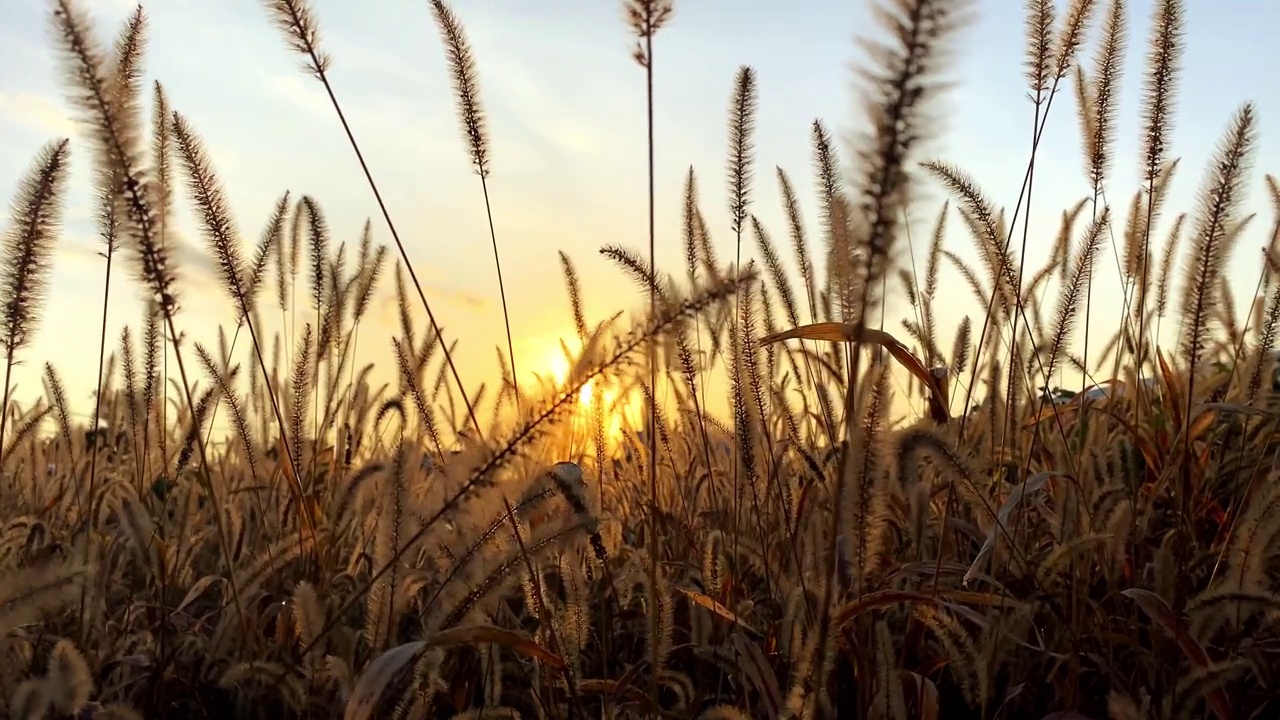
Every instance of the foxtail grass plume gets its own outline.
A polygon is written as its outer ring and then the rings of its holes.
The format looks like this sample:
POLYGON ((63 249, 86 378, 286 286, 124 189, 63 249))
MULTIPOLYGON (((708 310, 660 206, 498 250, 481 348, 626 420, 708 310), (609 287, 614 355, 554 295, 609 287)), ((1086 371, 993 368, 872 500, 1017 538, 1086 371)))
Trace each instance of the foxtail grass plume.
POLYGON ((731 230, 738 238, 739 264, 741 239, 749 213, 755 160, 754 143, 758 105, 758 94, 756 74, 753 68, 744 65, 739 68, 735 77, 729 112, 729 145, 727 169, 729 204, 731 230))
POLYGON ((1246 103, 1235 113, 1225 137, 1221 140, 1199 193, 1198 206, 1191 237, 1192 246, 1184 271, 1184 290, 1182 298, 1182 348, 1187 368, 1193 383, 1197 367, 1206 349, 1212 314, 1221 298, 1217 292, 1219 278, 1224 270, 1231 250, 1230 228, 1235 224, 1245 193, 1245 177, 1251 165, 1256 143, 1256 117, 1253 105, 1246 103))
POLYGON ((509 313, 494 225, 488 184, 490 143, 484 110, 480 99, 478 74, 475 59, 461 23, 443 0, 431 0, 431 6, 445 49, 462 132, 469 149, 474 170, 480 177, 493 249, 511 370, 512 385, 518 408, 521 396, 509 313))
POLYGON ((1026 29, 1026 57, 1024 61, 1025 76, 1034 101, 1040 103, 1050 84, 1054 46, 1053 29, 1055 8, 1053 0, 1027 0, 1026 29))
POLYGON ((488 177, 490 143, 484 110, 479 93, 479 82, 475 59, 463 27, 451 9, 441 0, 431 0, 431 8, 445 48, 449 69, 463 135, 467 143, 475 171, 483 178, 488 177))
POLYGON ((69 92, 71 103, 89 130, 88 136, 94 151, 95 166, 102 177, 110 177, 126 210, 122 218, 125 233, 136 256, 138 274, 168 318, 177 307, 176 275, 166 247, 158 241, 154 211, 154 189, 150 178, 143 173, 143 148, 139 118, 122 108, 116 82, 109 73, 109 64, 93 33, 85 12, 76 0, 55 0, 51 19, 63 66, 69 78, 69 92))
POLYGON ((184 116, 174 110, 171 117, 171 125, 174 141, 184 164, 190 195, 198 214, 209 247, 218 263, 224 288, 241 313, 248 309, 241 306, 245 280, 245 265, 241 253, 239 232, 234 222, 219 179, 202 141, 192 128, 184 116))
MULTIPOLYGON (((17 352, 29 343, 37 325, 46 290, 54 248, 62 220, 69 154, 69 140, 63 139, 45 145, 38 154, 30 170, 21 180, 12 205, 9 226, 4 232, 0 254, 0 303, 0 343, 5 354, 3 401, 0 407, 0 444, 3 440, 8 417, 11 375, 17 352)), ((0 449, 0 462, 4 455, 0 449)))
POLYGON ((282 31, 289 40, 291 49, 305 58, 303 67, 310 74, 319 79, 328 69, 332 58, 321 50, 319 28, 311 7, 306 0, 266 0, 266 5, 276 26, 282 31))
POLYGON ((7 357, 12 358, 13 354, 29 342, 39 318, 39 312, 44 301, 54 248, 61 225, 70 151, 67 138, 45 145, 38 154, 31 168, 20 182, 18 192, 12 204, 9 225, 3 236, 3 260, 0 266, 0 290, 3 294, 3 308, 0 312, 0 342, 7 357))
POLYGON ((632 57, 640 66, 649 68, 651 63, 649 55, 652 38, 670 19, 674 10, 672 0, 624 0, 623 4, 625 19, 633 35, 637 40, 632 57))
POLYGON ((1184 8, 1183 0, 1159 0, 1155 6, 1150 39, 1148 43, 1148 69, 1144 79, 1141 106, 1142 173, 1147 195, 1147 211, 1144 217, 1141 247, 1140 292, 1137 306, 1139 343, 1146 344, 1147 298, 1150 286, 1151 235, 1158 218, 1155 199, 1157 180, 1166 164, 1166 151, 1174 126, 1173 106, 1176 99, 1177 86, 1185 43, 1184 8))
POLYGON ((893 250, 900 225, 911 202, 913 160, 930 136, 935 133, 933 106, 947 85, 940 75, 947 64, 957 34, 968 19, 970 0, 885 0, 877 4, 877 16, 890 38, 887 42, 864 39, 870 62, 859 70, 866 92, 864 103, 867 129, 854 146, 859 163, 852 204, 856 210, 852 257, 839 259, 841 266, 860 260, 862 267, 854 271, 853 285, 861 290, 861 301, 857 313, 861 323, 877 300, 874 295, 891 267, 893 250))

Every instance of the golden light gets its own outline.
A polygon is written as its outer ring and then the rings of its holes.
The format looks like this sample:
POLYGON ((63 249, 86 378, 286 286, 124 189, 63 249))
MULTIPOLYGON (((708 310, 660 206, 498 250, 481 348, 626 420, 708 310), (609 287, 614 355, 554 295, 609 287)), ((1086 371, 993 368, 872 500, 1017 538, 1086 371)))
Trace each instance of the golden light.
MULTIPOLYGON (((618 397, 618 388, 603 378, 594 378, 577 390, 577 401, 570 427, 572 436, 577 438, 577 442, 590 442, 590 437, 594 436, 596 403, 604 409, 604 435, 610 442, 622 436, 629 404, 626 399, 618 397)), ((577 350, 577 342, 548 342, 541 368, 530 369, 532 373, 538 374, 546 382, 550 380, 562 388, 568 380, 572 361, 572 352, 577 350)))

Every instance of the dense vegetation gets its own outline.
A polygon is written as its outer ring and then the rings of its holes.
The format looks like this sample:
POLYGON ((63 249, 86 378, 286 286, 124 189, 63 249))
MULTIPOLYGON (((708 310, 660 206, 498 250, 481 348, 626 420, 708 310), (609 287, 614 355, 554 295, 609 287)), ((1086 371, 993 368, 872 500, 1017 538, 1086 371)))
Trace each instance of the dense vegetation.
MULTIPOLYGON (((76 426, 54 365, 45 365, 47 399, 30 408, 9 400, 7 375, 35 330, 56 250, 71 142, 57 139, 39 151, 19 188, 2 240, 0 334, 8 363, 0 435, 0 700, 9 717, 686 718, 1249 718, 1275 716, 1280 669, 1280 491, 1271 357, 1280 313, 1280 187, 1265 178, 1277 220, 1248 311, 1238 314, 1223 266, 1244 227, 1256 117, 1247 103, 1232 116, 1191 208, 1165 206, 1178 161, 1168 146, 1185 29, 1182 0, 1156 0, 1143 89, 1141 183, 1124 209, 1107 205, 1121 52, 1127 40, 1125 1, 1073 0, 1060 18, 1048 0, 1027 3, 1026 74, 1039 136, 1057 93, 1075 90, 1091 196, 1064 211, 1048 264, 1025 267, 1033 163, 1010 217, 958 168, 922 157, 921 144, 939 130, 929 103, 946 88, 937 76, 968 11, 962 0, 876 0, 882 32, 863 72, 867 132, 845 166, 823 121, 812 123, 812 169, 821 217, 802 218, 795 182, 781 169, 775 177, 790 239, 788 261, 751 208, 766 199, 752 160, 757 78, 743 66, 731 89, 727 185, 733 262, 720 259, 690 170, 684 192, 685 267, 654 271, 652 212, 648 253, 612 245, 601 250, 639 287, 644 311, 594 324, 585 317, 573 260, 560 255, 580 351, 563 383, 518 387, 509 337, 497 392, 467 391, 385 206, 351 251, 332 238, 318 199, 283 193, 252 251, 243 248, 217 174, 192 124, 142 78, 146 19, 140 7, 108 48, 75 0, 49 0, 70 103, 92 158, 108 284, 124 269, 151 299, 138 326, 104 342, 93 424, 76 426), (183 294, 166 234, 175 195, 186 192, 236 315, 214 348, 183 340, 183 294), (353 354, 374 291, 390 274, 402 318, 387 357, 398 382, 376 388, 353 354), (1086 326, 1097 255, 1114 241, 1126 296, 1112 337, 1088 341, 1086 326), (907 208, 925 182, 949 192, 918 267, 903 263, 907 208), (945 330, 934 313, 943 263, 955 265, 975 298, 973 317, 945 330), (902 343, 882 321, 889 292, 910 300, 902 343), (708 372, 728 377, 730 416, 710 411, 708 372), (896 417, 894 376, 907 378, 920 416, 896 417), (643 400, 638 424, 608 405, 602 390, 643 400), (1062 367, 1091 379, 1089 393, 1053 387, 1062 367), (1163 319, 1179 323, 1176 347, 1152 342, 1163 319), (210 442, 218 412, 234 430, 225 445, 210 442), (1102 37, 1090 63, 1081 57, 1093 23, 1102 37), (954 244, 976 247, 980 265, 966 265, 954 244), (289 333, 267 334, 278 313, 289 333)), ((466 143, 481 181, 489 177, 488 138, 474 59, 459 21, 441 0, 432 0, 466 143)), ((267 13, 341 114, 316 20, 304 0, 272 0, 267 13)), ((653 87, 653 36, 674 18, 670 0, 629 0, 623 5, 639 65, 653 87)))

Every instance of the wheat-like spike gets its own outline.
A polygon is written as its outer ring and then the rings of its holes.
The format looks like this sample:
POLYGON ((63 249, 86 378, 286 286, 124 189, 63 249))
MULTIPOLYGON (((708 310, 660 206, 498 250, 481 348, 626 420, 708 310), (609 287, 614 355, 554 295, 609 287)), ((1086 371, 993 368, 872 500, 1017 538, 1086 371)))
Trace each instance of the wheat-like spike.
POLYGON ((753 68, 744 65, 738 69, 730 102, 729 121, 729 148, 727 170, 730 220, 732 233, 739 236, 744 232, 751 201, 751 183, 755 163, 754 142, 758 97, 756 74, 753 68))
POLYGON ((1125 0, 1112 0, 1104 27, 1103 41, 1099 49, 1092 75, 1091 99, 1092 137, 1088 144, 1087 175, 1092 188, 1101 188, 1106 182, 1113 158, 1112 151, 1115 135, 1115 128, 1119 105, 1116 98, 1121 80, 1121 63, 1126 44, 1125 0))
POLYGON ((800 323, 799 314, 793 291, 780 258, 769 235, 756 216, 752 215, 750 220, 760 253, 775 289, 779 296, 788 321, 794 327, 798 327, 800 323))
POLYGON ((1139 189, 1131 196, 1124 231, 1122 237, 1124 244, 1122 274, 1126 283, 1131 283, 1137 280, 1145 259, 1143 242, 1145 221, 1145 206, 1143 202, 1143 192, 1139 189))
POLYGON ((306 415, 307 399, 311 388, 312 364, 312 327, 310 323, 305 323, 301 343, 296 356, 292 376, 290 419, 290 435, 291 447, 295 449, 294 456, 294 476, 300 479, 304 445, 303 440, 303 428, 306 415))
POLYGON ((1089 202, 1089 198, 1083 198, 1069 209, 1064 211, 1052 254, 1057 261, 1061 280, 1065 282, 1070 265, 1069 261, 1070 255, 1069 249, 1075 226, 1081 214, 1089 202))
POLYGON ((853 583, 851 590, 856 595, 864 594, 881 565, 888 539, 888 490, 883 485, 882 439, 885 430, 887 409, 890 401, 888 366, 880 365, 871 368, 859 406, 858 427, 851 435, 853 447, 843 469, 846 480, 848 510, 845 514, 846 524, 838 530, 851 547, 847 560, 853 583), (849 538, 845 527, 852 528, 853 538, 849 538))
POLYGON ((413 401, 421 428, 427 435, 436 451, 437 458, 444 463, 443 448, 435 419, 435 411, 427 399, 418 381, 417 375, 411 368, 407 351, 403 341, 394 338, 391 340, 398 367, 402 395, 408 395, 413 401))
POLYGON ((1024 63, 1025 75, 1032 96, 1038 103, 1049 86, 1054 48, 1053 28, 1055 11, 1053 0, 1027 0, 1026 25, 1026 46, 1024 63))
POLYGON ((1155 5, 1148 51, 1148 71, 1144 78, 1141 119, 1142 153, 1144 180, 1148 187, 1152 186, 1165 161, 1166 148, 1174 126, 1173 108, 1176 98, 1177 83, 1184 46, 1184 0, 1159 0, 1155 5))
POLYGON ((1044 381, 1046 385, 1051 382, 1053 374, 1057 368, 1060 355, 1068 342, 1080 307, 1080 301, 1092 271, 1095 256, 1103 241, 1103 234, 1109 224, 1110 208, 1103 208, 1097 219, 1088 226, 1080 248, 1075 256, 1071 272, 1060 293, 1054 317, 1052 337, 1046 354, 1044 373, 1044 381))
POLYGON ((80 583, 89 576, 91 569, 79 563, 48 561, 22 569, 6 571, 0 578, 0 632, 8 633, 12 629, 61 610, 78 597, 80 583))
POLYGON ((1183 327, 1182 348, 1193 378, 1207 343, 1210 313, 1220 300, 1215 290, 1230 251, 1229 231, 1235 220, 1235 216, 1244 199, 1244 177, 1251 163, 1256 132, 1253 104, 1245 104, 1235 114, 1225 137, 1220 143, 1198 198, 1199 207, 1193 231, 1190 258, 1184 270, 1186 283, 1182 300, 1183 327))
POLYGON ((159 243, 163 248, 167 243, 168 226, 171 214, 172 194, 172 166, 171 155, 172 141, 170 131, 170 109, 167 95, 162 84, 157 80, 154 84, 154 99, 152 123, 152 138, 151 149, 152 171, 155 180, 154 197, 154 207, 156 231, 159 243))
POLYGON ((150 572, 157 582, 162 582, 164 572, 163 561, 155 542, 156 529, 151 517, 133 489, 126 486, 118 492, 115 505, 122 532, 128 538, 139 564, 150 572))
POLYGON ((68 451, 73 467, 77 459, 77 446, 72 433, 69 407, 64 386, 60 375, 51 363, 47 362, 43 365, 44 373, 43 380, 50 404, 54 407, 59 430, 68 451))
POLYGON ((397 304, 397 310, 399 322, 400 337, 411 347, 416 344, 411 312, 408 306, 406 288, 401 263, 397 261, 394 275, 397 304))
POLYGON ((632 34, 637 41, 631 57, 642 67, 648 68, 652 60, 648 55, 650 44, 654 36, 672 17, 674 10, 673 0, 622 0, 624 18, 632 34))
POLYGON ((1061 80, 1071 71, 1080 47, 1083 43, 1093 11, 1096 5, 1096 0, 1072 0, 1064 17, 1064 21, 1054 44, 1055 54, 1053 65, 1055 80, 1061 80))
POLYGON ((52 706, 58 712, 64 714, 72 714, 77 712, 88 703, 94 684, 88 664, 80 650, 68 639, 58 640, 51 652, 44 688, 52 706))
POLYGON ((718 283, 723 279, 723 275, 708 226, 700 210, 695 210, 695 215, 697 227, 698 249, 700 261, 710 283, 718 283))
MULTIPOLYGON (((738 317, 740 332, 740 355, 737 359, 742 363, 742 369, 745 374, 746 386, 750 391, 754 405, 743 417, 743 424, 739 426, 740 437, 744 448, 750 448, 750 455, 744 453, 743 460, 744 469, 749 483, 757 476, 755 450, 754 446, 769 417, 764 384, 759 366, 759 348, 757 328, 758 312, 755 305, 756 294, 749 291, 740 296, 740 309, 738 317)), ((752 486, 753 496, 759 514, 759 499, 754 497, 757 488, 752 486)), ((754 260, 748 268, 754 271, 754 260)))
POLYGON ((1196 667, 1179 679, 1173 693, 1172 706, 1188 708, 1195 707, 1211 692, 1220 689, 1232 681, 1256 671, 1256 666, 1250 661, 1244 658, 1232 658, 1196 667))
POLYGON ((154 212, 155 192, 148 178, 141 172, 142 150, 138 120, 120 107, 114 81, 108 76, 108 66, 83 10, 75 0, 56 0, 52 15, 52 23, 62 56, 62 61, 71 80, 70 100, 91 130, 90 138, 94 146, 96 165, 101 177, 111 178, 126 208, 127 236, 132 239, 140 276, 168 318, 177 306, 175 269, 170 261, 168 249, 157 235, 156 216, 154 212))
POLYGON ((31 168, 19 183, 19 190, 12 203, 9 230, 4 234, 0 260, 0 292, 3 298, 3 306, 0 310, 0 342, 7 357, 12 361, 13 354, 29 342, 38 322, 40 309, 44 299, 55 245, 61 224, 69 158, 69 140, 63 139, 45 145, 38 154, 31 168))
POLYGON ((950 374, 954 377, 958 377, 966 367, 971 345, 970 341, 971 323, 968 316, 964 316, 958 325, 951 355, 950 374))
POLYGON ((303 66, 308 73, 318 77, 327 70, 331 63, 331 57, 321 50, 318 24, 309 3, 305 0, 264 0, 273 21, 289 40, 291 49, 305 58, 303 66))
POLYGON ((812 161, 814 167, 825 240, 829 245, 836 230, 836 225, 839 220, 836 215, 838 197, 844 192, 838 158, 830 131, 820 119, 816 119, 812 122, 811 129, 812 161))
POLYGON ((1252 503, 1241 518, 1229 550, 1229 587, 1239 590, 1258 590, 1267 588, 1267 567, 1274 553, 1273 547, 1280 534, 1280 515, 1275 511, 1280 505, 1280 490, 1272 487, 1260 498, 1252 503))
POLYGON ((430 5, 445 48, 448 65, 463 136, 469 148, 474 169, 483 178, 489 176, 489 161, 490 145, 485 114, 480 98, 476 62, 464 29, 452 10, 441 0, 431 0, 430 5))
POLYGON ((599 250, 600 254, 607 257, 622 268, 639 286, 647 291, 652 287, 660 303, 666 303, 670 297, 671 292, 670 283, 667 277, 654 274, 650 268, 647 261, 641 257, 639 253, 617 245, 606 245, 599 250))
POLYGON ((1260 327, 1257 343, 1251 354, 1251 370, 1246 397, 1251 404, 1262 384, 1263 371, 1268 368, 1276 342, 1277 329, 1280 325, 1280 282, 1273 287, 1270 296, 1265 305, 1265 310, 1260 327))
POLYGON ((809 310, 810 321, 816 321, 817 315, 815 304, 814 272, 811 265, 806 234, 796 194, 788 177, 782 168, 778 166, 776 170, 780 188, 782 192, 784 208, 786 213, 792 244, 792 250, 804 287, 809 310))
POLYGON ((569 298, 572 315, 576 332, 580 341, 585 344, 588 332, 583 308, 580 284, 575 266, 566 253, 559 251, 559 258, 569 298))
POLYGON ((698 269, 701 241, 699 237, 697 194, 697 181, 694 169, 691 165, 686 172, 682 197, 682 236, 687 278, 691 289, 697 286, 698 276, 698 269))
POLYGON ((1141 267, 1137 278, 1142 294, 1139 308, 1145 307, 1145 296, 1148 292, 1150 259, 1149 238, 1152 229, 1158 221, 1168 196, 1168 190, 1180 161, 1176 159, 1164 164, 1146 194, 1147 201, 1140 214, 1141 226, 1134 231, 1140 234, 1138 248, 1132 250, 1131 254, 1137 255, 1141 267))
POLYGON ((930 300, 934 299, 937 291, 940 266, 939 261, 946 232, 946 225, 950 207, 950 200, 945 200, 935 224, 926 266, 926 276, 925 287, 923 291, 924 296, 930 300))
POLYGON ((1013 274, 1015 265, 1008 253, 1003 247, 1003 235, 995 207, 966 173, 952 166, 934 161, 924 163, 923 167, 950 190, 952 194, 962 200, 961 215, 978 241, 989 279, 1001 301, 1001 312, 1008 314, 1016 303, 1016 280, 1013 274))
POLYGON ((325 306, 326 259, 330 242, 327 221, 318 203, 311 196, 305 196, 300 200, 305 211, 308 231, 307 240, 308 255, 310 264, 310 292, 313 308, 320 314, 325 306))
POLYGON ((1168 305, 1170 285, 1174 264, 1182 235, 1182 230, 1188 217, 1186 213, 1182 213, 1176 219, 1170 231, 1162 257, 1158 282, 1156 311, 1158 317, 1162 317, 1166 314, 1168 305))
POLYGON ((121 363, 121 374, 124 386, 126 409, 129 421, 135 457, 140 455, 141 449, 138 445, 138 431, 140 427, 139 408, 139 392, 134 343, 131 330, 129 325, 123 325, 121 331, 120 343, 121 363))
POLYGON ((231 216, 220 181, 202 142, 183 115, 174 110, 171 120, 173 136, 186 170, 190 195, 199 212, 203 231, 212 254, 218 263, 224 288, 241 313, 248 309, 241 305, 245 283, 244 261, 241 254, 239 233, 231 216))
POLYGON ((352 307, 352 318, 354 323, 359 323, 367 311, 372 301, 378 280, 381 278, 388 250, 387 246, 381 245, 373 252, 372 259, 362 264, 366 267, 363 272, 357 276, 356 284, 354 290, 354 303, 352 307))
MULTIPOLYGON (((254 307, 258 293, 260 292, 269 266, 274 256, 278 268, 285 249, 284 234, 290 203, 290 193, 286 190, 277 201, 259 239, 244 287, 245 304, 249 307, 254 307)), ((278 291, 283 297, 283 290, 278 286, 278 291)), ((284 273, 278 273, 282 278, 284 273)), ((282 279, 278 284, 283 285, 282 279)))
POLYGON ((1154 8, 1148 54, 1148 69, 1144 79, 1141 106, 1141 126, 1143 178, 1148 191, 1148 205, 1142 239, 1140 293, 1135 309, 1137 316, 1141 347, 1146 345, 1145 329, 1147 298, 1150 286, 1149 253, 1150 237, 1158 217, 1156 206, 1163 195, 1163 188, 1157 197, 1157 176, 1165 164, 1166 149, 1174 126, 1173 106, 1175 101, 1184 43, 1184 8, 1182 0, 1158 0, 1154 8))
POLYGON ((1268 174, 1263 178, 1267 187, 1269 200, 1276 219, 1270 240, 1264 254, 1264 265, 1263 280, 1266 287, 1270 287, 1275 274, 1280 271, 1280 183, 1274 175, 1268 174))
POLYGON ((876 716, 882 720, 901 720, 908 717, 902 683, 898 680, 893 639, 888 623, 882 620, 875 624, 875 706, 873 710, 876 716))
POLYGON ((226 372, 218 366, 206 348, 197 342, 195 348, 198 359, 208 375, 212 378, 228 408, 234 428, 239 436, 251 476, 257 477, 258 473, 257 451, 242 400, 234 391, 226 372))
POLYGON ((869 92, 864 112, 871 130, 857 146, 859 172, 856 207, 859 227, 853 250, 860 255, 861 267, 853 281, 861 284, 862 304, 857 316, 864 319, 891 261, 899 225, 910 202, 912 160, 929 134, 931 121, 930 106, 942 87, 936 74, 947 64, 948 47, 967 18, 968 0, 884 0, 876 5, 876 16, 892 41, 871 41, 871 65, 861 71, 869 92))
POLYGON ((987 697, 987 691, 989 682, 986 663, 980 657, 971 636, 951 613, 930 607, 919 607, 914 614, 934 635, 945 648, 949 657, 949 669, 953 673, 971 707, 980 707, 987 697))
POLYGON ((123 113, 127 113, 136 117, 130 122, 139 123, 140 119, 136 118, 139 108, 143 76, 141 65, 141 57, 145 54, 147 42, 146 30, 147 26, 147 17, 140 3, 129 16, 116 40, 115 47, 114 70, 112 74, 115 95, 114 100, 123 113))

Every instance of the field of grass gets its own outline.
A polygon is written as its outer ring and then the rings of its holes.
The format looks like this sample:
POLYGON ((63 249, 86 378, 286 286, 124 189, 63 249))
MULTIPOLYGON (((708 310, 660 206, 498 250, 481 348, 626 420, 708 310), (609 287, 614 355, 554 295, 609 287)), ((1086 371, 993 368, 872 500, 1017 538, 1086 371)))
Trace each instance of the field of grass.
MULTIPOLYGON (((1143 77, 1141 184, 1116 208, 1102 194, 1114 162, 1115 89, 1128 21, 1124 0, 1028 1, 1025 69, 1039 134, 1057 93, 1075 92, 1091 196, 1065 211, 1048 264, 1024 267, 1035 150, 1016 206, 1001 209, 961 169, 922 156, 951 43, 970 9, 963 0, 878 0, 883 39, 862 69, 867 133, 844 160, 824 123, 813 122, 811 178, 757 177, 752 148, 758 89, 750 66, 732 78, 726 191, 735 258, 718 258, 690 170, 683 213, 684 267, 654 269, 652 132, 649 137, 650 247, 601 249, 636 285, 639 311, 600 322, 584 316, 573 258, 560 256, 580 352, 557 383, 519 384, 509 327, 501 381, 468 391, 384 205, 358 245, 335 244, 317 200, 283 194, 254 248, 240 248, 220 181, 195 129, 140 72, 148 24, 140 7, 109 44, 77 0, 48 0, 72 115, 87 129, 83 147, 58 139, 36 152, 0 237, 0 334, 7 366, 0 439, 0 713, 9 718, 755 718, 1227 720, 1280 717, 1280 418, 1273 353, 1280 312, 1280 185, 1264 177, 1273 215, 1256 288, 1230 287, 1223 268, 1243 228, 1256 134, 1255 108, 1245 103, 1231 117, 1190 208, 1164 203, 1178 163, 1168 143, 1185 33, 1183 0, 1156 0, 1143 77), (150 295, 149 312, 119 337, 98 337, 72 349, 101 357, 93 423, 75 424, 55 364, 45 364, 46 399, 28 408, 9 398, 9 373, 24 354, 49 292, 72 150, 92 157, 108 283, 135 283, 150 295), (213 348, 183 339, 185 298, 165 232, 176 195, 188 196, 236 314, 213 348), (379 283, 394 283, 401 321, 387 356, 397 382, 378 388, 353 358, 362 320, 379 283), (1125 294, 1111 337, 1087 337, 1092 283, 1107 244, 1116 246, 1125 294), (951 329, 934 320, 942 265, 955 264, 978 311, 951 329), (906 209, 924 183, 947 191, 927 241, 907 259, 906 209), (780 201, 789 226, 765 229, 751 208, 780 201), (803 218, 796 195, 815 187, 821 217, 803 218), (884 323, 889 294, 908 299, 909 317, 884 323), (711 371, 728 378, 728 405, 707 396, 711 371), (1178 328, 1177 343, 1155 344, 1161 322, 1178 328), (967 266, 954 250, 975 247, 981 264, 967 266), (1060 387, 1064 368, 1091 390, 1060 387), (216 420, 232 428, 226 443, 212 442, 216 420), (608 403, 623 397, 641 407, 628 415, 608 403), (267 334, 277 315, 291 332, 267 334)), ((466 31, 442 0, 428 2, 451 67, 462 135, 481 181, 488 177, 488 132, 466 31)), ((304 0, 270 0, 263 11, 341 115, 317 18, 304 0)), ((675 18, 671 0, 625 0, 622 16, 651 89, 654 35, 675 18)), ((500 282, 501 244, 491 237, 500 282)))

